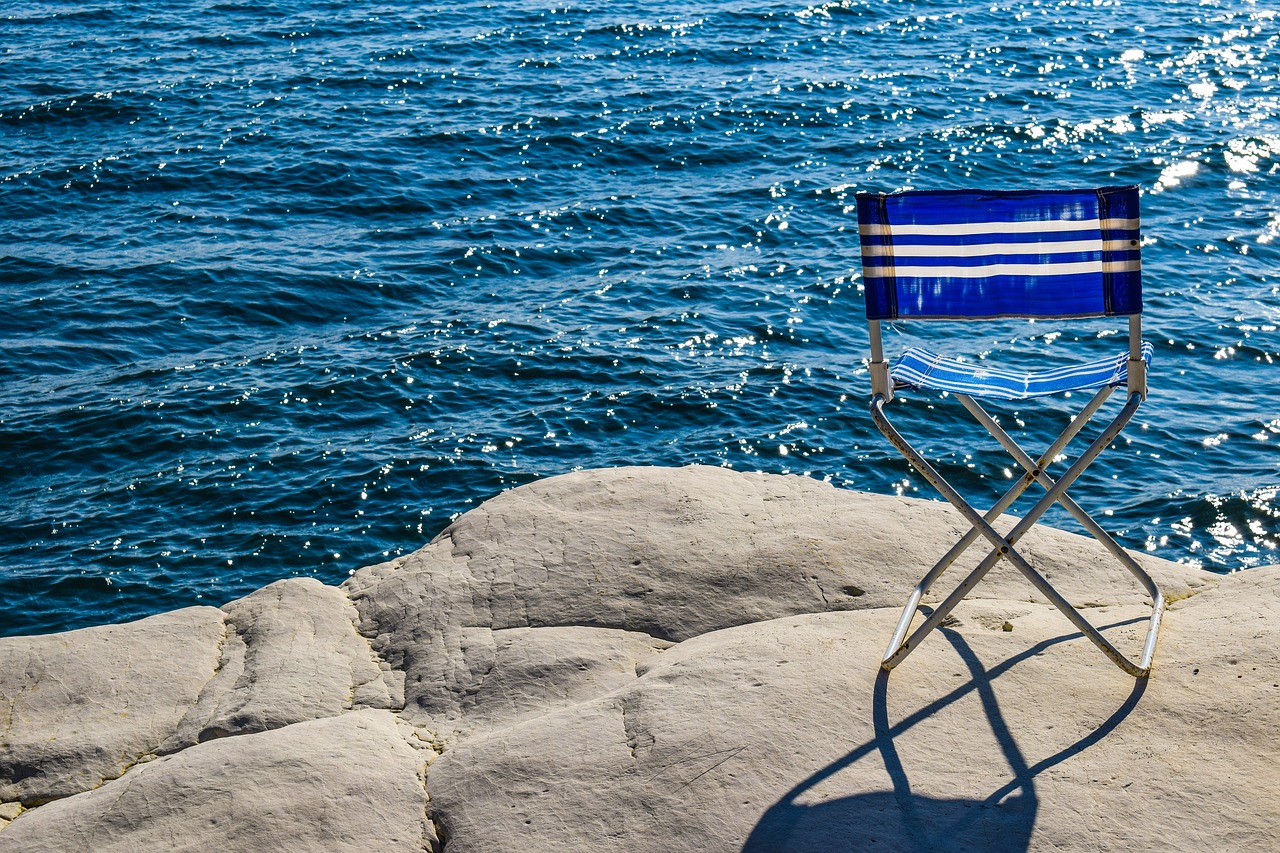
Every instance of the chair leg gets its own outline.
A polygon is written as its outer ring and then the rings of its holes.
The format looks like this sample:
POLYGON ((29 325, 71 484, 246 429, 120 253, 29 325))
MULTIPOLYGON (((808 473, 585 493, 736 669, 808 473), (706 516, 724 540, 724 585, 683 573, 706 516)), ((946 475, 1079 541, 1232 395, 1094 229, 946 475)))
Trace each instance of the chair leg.
MULTIPOLYGON (((1068 495, 1064 492, 1057 501, 1138 580, 1152 600, 1153 610, 1139 666, 1141 670, 1149 670, 1165 602, 1164 595, 1158 584, 1111 535, 1068 495)), ((976 420, 980 422, 1018 463, 1047 490, 1055 483, 1045 472, 1045 459, 1035 462, 974 399, 966 396, 957 395, 976 420)), ((1088 417, 1082 413, 1076 420, 1088 417)))
MULTIPOLYGON (((902 647, 922 597, 936 581, 973 542, 981 533, 978 527, 971 527, 968 532, 942 557, 916 586, 903 612, 885 655, 884 660, 890 669, 907 653, 902 647)), ((1064 449, 1110 395, 1112 389, 1105 387, 1099 390, 1077 418, 1068 424, 1036 463, 1036 468, 1044 468, 1064 449)), ((1030 485, 1035 480, 1030 476, 1023 476, 992 507, 983 518, 989 524, 1005 512, 1030 485)), ((873 416, 882 410, 873 405, 873 416)), ((971 588, 977 581, 976 577, 972 582, 964 586, 971 588)), ((922 636, 928 631, 921 629, 916 635, 922 636)), ((961 400, 969 399, 961 394, 961 400)), ((945 618, 945 611, 939 619, 945 618)))
MULTIPOLYGON (((1161 594, 1159 586, 1114 539, 1107 531, 1103 528, 1068 495, 1064 493, 1058 502, 1118 559, 1142 584, 1153 600, 1161 594)), ((1030 457, 976 401, 963 395, 957 395, 973 416, 986 428, 1020 465, 1046 489, 1051 488, 1054 482, 1047 474, 1044 455, 1039 461, 1033 461, 1030 457)))
MULTIPOLYGON (((1138 678, 1148 675, 1164 603, 1157 586, 1147 640, 1139 663, 1135 664, 1123 655, 1040 575, 1013 546, 1050 506, 1062 499, 1066 490, 1114 438, 1131 418, 1141 400, 1139 395, 1133 394, 1117 416, 1056 482, 1049 480, 1046 493, 1027 515, 1006 536, 1002 536, 911 446, 888 420, 883 411, 884 398, 878 395, 870 403, 873 418, 882 432, 907 459, 972 525, 970 543, 980 534, 988 539, 993 549, 987 556, 934 611, 910 638, 903 639, 918 609, 920 599, 932 583, 968 543, 940 562, 913 591, 882 664, 887 671, 905 658, 950 612, 1002 556, 1009 560, 1083 633, 1123 670, 1138 678)), ((1033 463, 1025 482, 1038 481, 1044 461, 1049 461, 1079 429, 1077 425, 1064 440, 1062 435, 1040 465, 1033 463)), ((1011 503, 1026 485, 1016 485, 1002 500, 1011 503)), ((1095 409, 1102 402, 1096 398, 1090 405, 1095 409)), ((993 509, 989 516, 993 519, 1000 514, 993 509)))
MULTIPOLYGON (((955 546, 945 559, 937 564, 915 588, 901 616, 892 641, 882 661, 882 668, 892 670, 945 618, 964 595, 977 584, 994 563, 995 559, 984 560, 926 620, 908 639, 903 639, 918 610, 920 600, 940 574, 979 534, 985 535, 994 542, 1002 542, 1006 553, 1009 547, 990 526, 989 522, 978 514, 930 464, 901 435, 889 421, 883 410, 884 398, 877 394, 871 401, 871 414, 879 429, 899 451, 971 524, 971 532, 977 531, 955 546)), ((1016 484, 1007 497, 1011 503, 1020 484, 1016 484)))

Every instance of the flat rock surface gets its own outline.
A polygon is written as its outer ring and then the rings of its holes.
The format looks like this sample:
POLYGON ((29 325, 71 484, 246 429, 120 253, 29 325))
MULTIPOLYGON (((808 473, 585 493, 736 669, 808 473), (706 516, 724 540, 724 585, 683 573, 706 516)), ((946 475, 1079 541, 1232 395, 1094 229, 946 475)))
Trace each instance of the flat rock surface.
MULTIPOLYGON (((1255 601, 1227 616, 1218 600, 1191 598, 1172 611, 1159 670, 1149 683, 1122 674, 1053 610, 1041 605, 1006 606, 988 599, 961 605, 956 624, 933 637, 887 678, 879 673, 874 653, 892 630, 895 614, 885 611, 796 616, 709 633, 664 652, 632 685, 605 697, 459 744, 431 767, 433 813, 457 853, 524 847, 562 851, 1101 850, 1269 850, 1280 822, 1280 752, 1273 735, 1280 722, 1279 570, 1264 570, 1230 578, 1213 597, 1255 601), (1217 633, 1223 647, 1206 650, 1204 637, 1217 633), (990 627, 996 619, 1013 624, 1012 632, 990 627)), ((1142 611, 1128 604, 1092 611, 1118 640, 1140 641, 1142 611)))
MULTIPOLYGON (((1000 565, 915 653, 888 677, 877 665, 910 587, 966 528, 942 503, 847 492, 810 479, 698 468, 583 471, 516 488, 467 513, 416 554, 359 571, 338 589, 294 578, 230 604, 55 636, 0 639, 0 850, 411 850, 484 851, 523 850, 1272 850, 1280 815, 1275 732, 1280 721, 1280 566, 1223 577, 1136 555, 1164 586, 1170 604, 1150 680, 1135 681, 1118 670, 1015 572, 1000 565)), ((1019 547, 1124 652, 1137 655, 1149 610, 1141 590, 1094 540, 1038 526, 1019 547)))
POLYGON ((392 852, 428 850, 435 834, 425 815, 426 798, 420 755, 406 741, 394 716, 386 711, 367 710, 297 724, 269 732, 215 740, 137 766, 111 784, 28 811, 0 833, 0 852, 63 853, 70 851, 109 851, 113 853, 226 850, 392 852))
POLYGON ((385 677, 367 641, 356 632, 354 606, 341 591, 310 578, 280 580, 222 608, 227 628, 217 673, 210 679, 171 737, 158 750, 165 754, 212 738, 260 732, 303 721, 332 716, 354 708, 369 707, 387 709, 399 704, 398 679, 385 677))
POLYGON ((32 806, 92 788, 119 776, 169 737, 215 673, 226 633, 220 610, 198 606, 155 616, 131 624, 101 626, 61 634, 0 640, 0 801, 21 801, 32 806))
MULTIPOLYGON (((716 468, 692 467, 680 469, 628 468, 574 473, 537 482, 498 496, 460 518, 427 547, 402 559, 361 570, 344 585, 361 612, 361 628, 385 660, 405 675, 405 711, 413 720, 447 735, 473 732, 484 720, 462 720, 459 710, 478 665, 465 630, 585 626, 625 630, 676 643, 721 628, 802 613, 901 607, 913 582, 967 529, 958 514, 941 503, 849 492, 805 477, 743 474, 716 468)), ((1094 539, 1038 526, 1023 540, 1022 550, 1066 596, 1080 605, 1142 602, 1142 589, 1094 539)), ((1216 577, 1142 555, 1137 558, 1164 583, 1166 595, 1177 600, 1216 582, 1216 577)), ((974 592, 974 596, 1047 603, 1017 572, 1000 564, 974 592)), ((952 570, 973 566, 984 553, 974 550, 952 570)))

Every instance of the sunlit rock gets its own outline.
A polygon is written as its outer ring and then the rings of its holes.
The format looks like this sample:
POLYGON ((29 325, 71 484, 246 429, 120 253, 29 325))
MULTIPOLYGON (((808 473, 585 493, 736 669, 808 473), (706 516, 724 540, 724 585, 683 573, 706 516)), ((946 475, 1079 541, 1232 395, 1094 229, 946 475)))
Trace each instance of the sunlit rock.
MULTIPOLYGON (((278 582, 236 602, 54 636, 0 639, 0 850, 434 850, 680 851, 1272 849, 1280 814, 1275 731, 1280 725, 1280 566, 1220 577, 1139 554, 1170 600, 1151 679, 1134 681, 1085 640, 1016 572, 1000 567, 890 676, 877 666, 909 588, 965 529, 955 513, 940 503, 855 493, 809 479, 696 468, 583 471, 511 490, 463 516, 417 554, 359 571, 339 589, 300 579, 278 582)), ((1149 609, 1140 588, 1092 539, 1037 526, 1019 548, 1124 651, 1137 651, 1149 609)))

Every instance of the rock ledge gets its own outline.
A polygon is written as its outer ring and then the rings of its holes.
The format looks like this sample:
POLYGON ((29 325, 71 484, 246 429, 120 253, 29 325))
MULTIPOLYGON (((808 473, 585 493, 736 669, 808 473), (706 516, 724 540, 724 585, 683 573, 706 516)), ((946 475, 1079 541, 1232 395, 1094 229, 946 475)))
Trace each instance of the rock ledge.
MULTIPOLYGON (((1165 587, 1170 603, 1151 679, 1136 682, 1115 668, 1015 572, 998 566, 942 629, 889 677, 876 666, 911 585, 965 528, 943 504, 843 491, 810 479, 693 467, 590 470, 539 481, 487 501, 411 556, 362 569, 339 588, 304 579, 283 580, 221 608, 190 608, 126 624, 0 641, 0 853, 77 850, 414 851, 680 851, 1273 849, 1280 820, 1280 747, 1280 566, 1220 577, 1136 554, 1165 587)), ((1125 651, 1140 644, 1146 607, 1140 590, 1091 539, 1038 526, 1023 542, 1027 555, 1125 651)))

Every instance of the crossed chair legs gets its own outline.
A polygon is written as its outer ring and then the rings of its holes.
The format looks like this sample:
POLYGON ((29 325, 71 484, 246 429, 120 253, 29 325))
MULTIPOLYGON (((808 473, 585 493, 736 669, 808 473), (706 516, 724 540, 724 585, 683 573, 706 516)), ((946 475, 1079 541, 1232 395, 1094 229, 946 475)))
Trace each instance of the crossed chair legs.
POLYGON ((1112 389, 1104 386, 1039 458, 1033 461, 973 398, 960 394, 954 395, 1017 461, 1027 471, 983 517, 898 433, 883 411, 884 397, 878 394, 873 397, 870 411, 879 429, 903 455, 973 526, 913 589, 881 665, 886 671, 895 667, 938 625, 1001 558, 1010 561, 1041 593, 1120 668, 1136 678, 1148 676, 1165 603, 1160 587, 1113 538, 1067 495, 1066 490, 1123 429, 1138 408, 1142 396, 1132 393, 1120 412, 1056 482, 1044 470, 1084 426, 1108 398, 1112 389), (1016 550, 1015 544, 1054 503, 1060 503, 1134 575, 1152 598, 1153 608, 1142 653, 1136 664, 1123 655, 1091 624, 1016 550), (987 538, 992 550, 927 617, 921 626, 906 637, 923 597, 942 574, 980 536, 987 538), (1034 481, 1046 488, 1045 496, 1004 536, 990 526, 1034 481))

